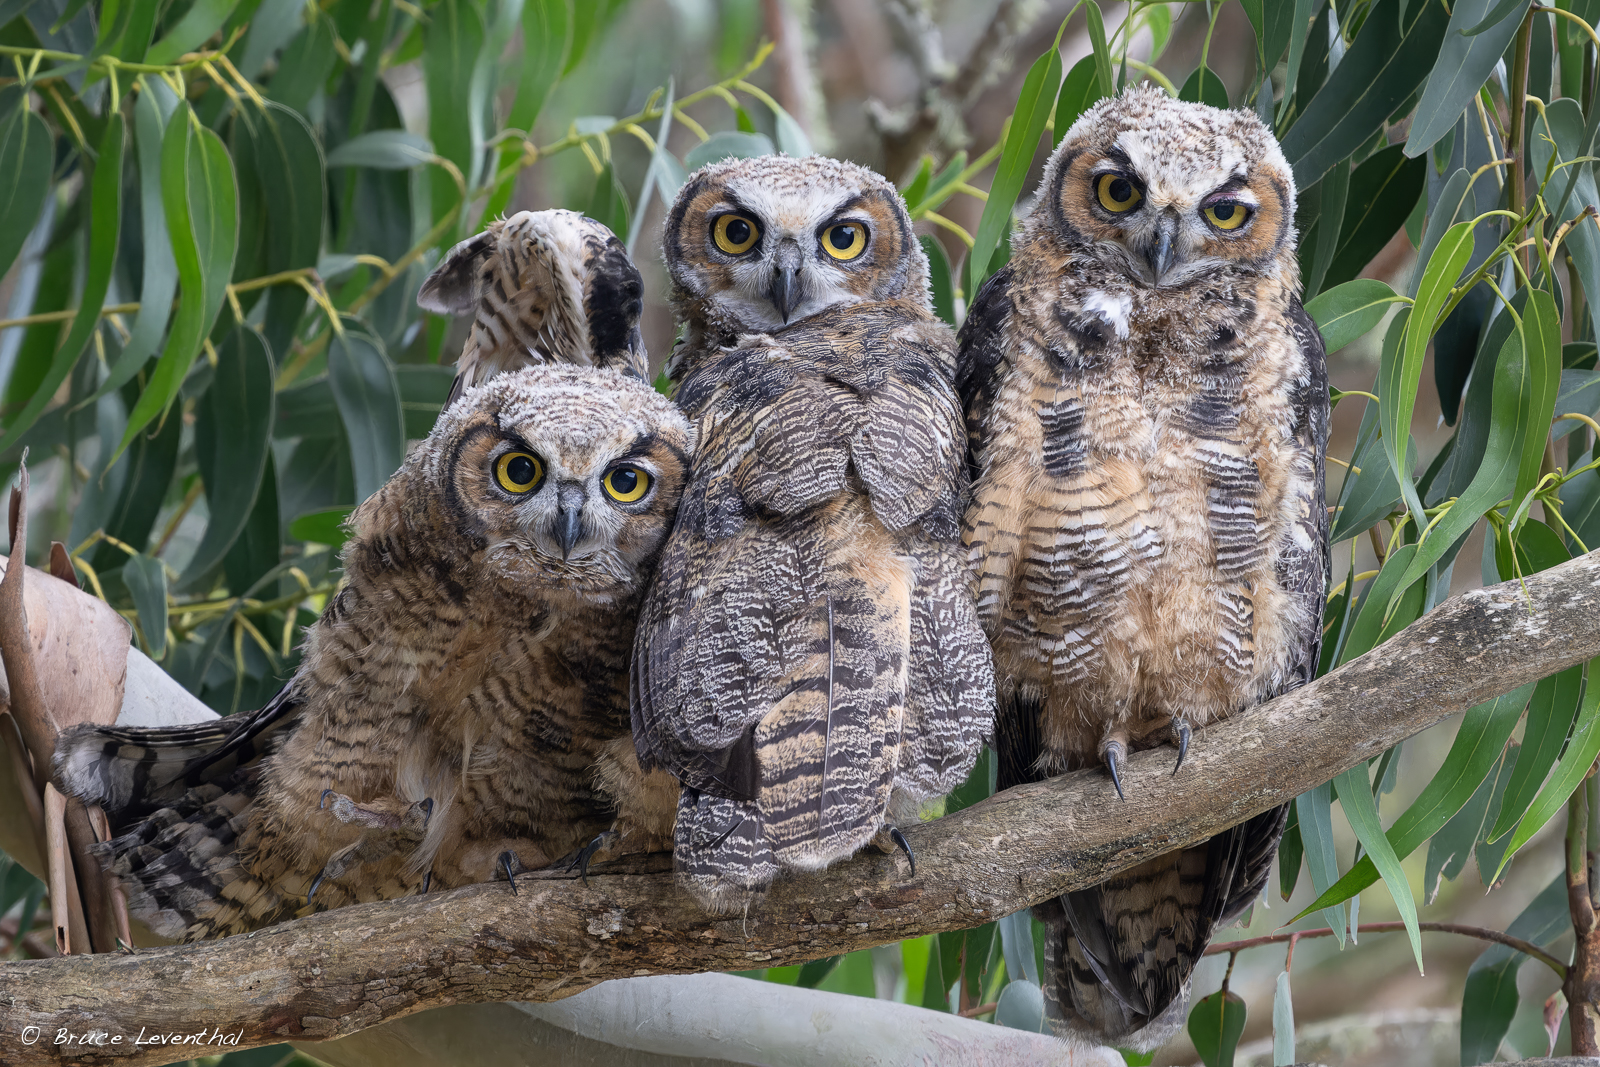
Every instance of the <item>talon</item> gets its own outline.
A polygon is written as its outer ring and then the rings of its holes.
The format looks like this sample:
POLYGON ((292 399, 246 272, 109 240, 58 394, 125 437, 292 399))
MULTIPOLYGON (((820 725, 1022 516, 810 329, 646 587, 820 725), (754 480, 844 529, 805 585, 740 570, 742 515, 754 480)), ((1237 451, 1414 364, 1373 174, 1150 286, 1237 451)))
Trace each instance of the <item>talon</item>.
POLYGON ((587 868, 594 855, 609 844, 617 835, 615 831, 607 831, 598 835, 578 852, 567 870, 578 870, 583 885, 587 888, 587 868))
POLYGON ((316 876, 307 894, 306 899, 307 906, 311 905, 315 893, 326 876, 326 867, 316 876))
POLYGON ((505 872, 513 895, 518 894, 515 884, 515 875, 525 870, 518 855, 514 851, 508 850, 501 853, 499 857, 499 866, 505 872))
POLYGON ((331 788, 327 788, 320 794, 318 808, 323 811, 326 807, 327 799, 329 795, 334 793, 336 791, 331 788))
POLYGON ((894 844, 904 852, 907 857, 910 868, 910 874, 915 877, 915 856, 904 835, 898 827, 890 826, 888 830, 889 837, 894 844))
POLYGON ((1178 716, 1174 716, 1171 727, 1178 750, 1178 757, 1172 773, 1174 777, 1182 765, 1188 749, 1192 734, 1191 728, 1187 722, 1178 716))
POLYGON ((1112 741, 1106 744, 1103 757, 1119 798, 1125 801, 1126 797, 1120 782, 1119 766, 1125 762, 1125 747, 1120 741, 1112 741))
POLYGON ((421 891, 421 895, 426 895, 429 891, 431 885, 432 871, 430 870, 425 876, 424 882, 421 891))

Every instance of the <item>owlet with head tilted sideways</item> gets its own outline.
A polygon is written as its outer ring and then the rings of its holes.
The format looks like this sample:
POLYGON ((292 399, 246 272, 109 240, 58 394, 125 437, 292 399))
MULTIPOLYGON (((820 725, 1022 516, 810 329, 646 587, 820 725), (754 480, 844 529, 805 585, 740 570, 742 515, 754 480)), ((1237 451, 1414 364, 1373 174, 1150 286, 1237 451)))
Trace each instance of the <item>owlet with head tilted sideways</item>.
POLYGON ((683 782, 675 834, 675 865, 682 884, 710 911, 744 908, 784 868, 817 869, 857 851, 880 833, 906 848, 897 824, 914 819, 922 802, 950 791, 968 775, 992 723, 993 680, 988 649, 977 624, 959 532, 967 485, 959 405, 953 389, 954 337, 930 310, 927 263, 896 189, 864 167, 818 157, 775 156, 713 164, 690 176, 670 210, 664 239, 673 303, 685 333, 672 365, 680 404, 697 425, 699 443, 684 502, 641 616, 632 680, 635 735, 643 765, 666 767, 683 782))
MULTIPOLYGON (((1272 135, 1254 115, 1173 100, 1160 90, 1140 88, 1094 106, 1071 127, 1049 161, 1032 214, 1014 240, 1014 257, 981 290, 962 329, 959 378, 977 478, 964 532, 978 576, 978 610, 993 644, 998 682, 996 737, 1001 787, 1095 765, 1107 768, 1109 796, 1130 750, 1172 743, 1180 769, 1193 731, 1311 680, 1317 668, 1327 565, 1323 472, 1330 404, 1323 342, 1299 300, 1292 173, 1272 135)), ((1057 1029, 1142 1051, 1159 1046, 1182 1024, 1190 974, 1214 929, 1236 917, 1262 890, 1288 809, 1275 808, 1202 844, 1148 860, 1093 888, 1067 893, 1036 910, 1049 926, 1046 1000, 1057 1029)))
POLYGON ((441 315, 473 314, 472 328, 458 363, 458 373, 449 399, 503 371, 534 364, 559 363, 612 368, 646 380, 649 362, 639 326, 643 291, 642 279, 621 241, 605 225, 572 210, 523 211, 490 224, 487 229, 455 246, 420 288, 418 306, 441 315))
POLYGON ((319 909, 460 886, 551 864, 614 827, 632 851, 669 848, 679 787, 668 774, 640 772, 629 730, 628 673, 638 606, 671 524, 688 469, 693 433, 676 407, 638 378, 602 368, 534 365, 508 371, 464 392, 389 482, 354 512, 343 554, 345 583, 307 634, 302 664, 282 692, 261 711, 196 726, 150 730, 80 727, 62 734, 54 763, 58 788, 104 806, 116 834, 99 852, 127 890, 133 912, 164 937, 189 941, 252 929, 319 909))

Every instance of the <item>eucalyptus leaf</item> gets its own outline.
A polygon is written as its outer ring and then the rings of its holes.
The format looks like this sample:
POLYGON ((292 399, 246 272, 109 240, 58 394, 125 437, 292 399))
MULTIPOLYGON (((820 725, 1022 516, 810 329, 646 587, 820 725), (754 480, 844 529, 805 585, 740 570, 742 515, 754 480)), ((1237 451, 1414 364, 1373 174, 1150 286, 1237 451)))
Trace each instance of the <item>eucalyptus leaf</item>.
POLYGON ((327 155, 326 166, 331 167, 369 167, 386 170, 406 170, 426 164, 434 155, 433 144, 426 138, 405 130, 383 129, 371 131, 339 145, 327 155))
POLYGON ((4 274, 14 262, 42 209, 49 187, 54 154, 53 139, 48 127, 36 114, 24 107, 16 110, 0 124, 0 274, 4 274))
POLYGON ((357 498, 364 501, 377 491, 399 467, 404 457, 405 436, 403 412, 394 369, 380 341, 364 331, 348 328, 330 343, 328 363, 330 383, 350 447, 357 498))
POLYGON ((730 158, 750 158, 773 154, 775 150, 771 140, 762 134, 751 134, 735 132, 722 132, 713 135, 707 140, 691 149, 684 158, 684 166, 692 172, 708 164, 730 158))
MULTIPOLYGON (((1000 159, 978 226, 968 260, 968 292, 976 293, 983 280, 987 278, 994 251, 1010 225, 1012 212, 1036 152, 1060 85, 1061 59, 1053 43, 1048 51, 1036 60, 1026 76, 1006 136, 1000 159)), ((1086 10, 1091 11, 1091 34, 1098 18, 1098 9, 1091 3, 1086 10)), ((1102 89, 1104 93, 1106 71, 1101 71, 1102 89)))
POLYGON ((1437 58, 1418 104, 1404 148, 1407 156, 1420 156, 1447 134, 1464 109, 1468 108, 1516 33, 1531 0, 1516 0, 1500 4, 1494 14, 1499 21, 1492 21, 1479 32, 1468 35, 1466 31, 1485 22, 1493 0, 1455 0, 1437 58))

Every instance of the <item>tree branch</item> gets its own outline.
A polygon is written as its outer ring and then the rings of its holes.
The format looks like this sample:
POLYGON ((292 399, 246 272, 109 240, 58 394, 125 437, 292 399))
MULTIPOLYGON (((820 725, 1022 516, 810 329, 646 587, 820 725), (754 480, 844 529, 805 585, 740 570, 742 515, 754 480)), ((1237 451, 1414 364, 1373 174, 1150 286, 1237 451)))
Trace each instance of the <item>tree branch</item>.
POLYGON ((0 963, 0 988, 6 1001, 0 1056, 16 1067, 60 1062, 64 1047, 17 1040, 25 1026, 47 1036, 105 1031, 105 1042, 74 1062, 161 1063, 175 1055, 170 1047, 133 1044, 141 1034, 239 1033, 238 1047, 335 1037, 444 1003, 559 1000, 609 978, 789 964, 992 920, 1074 888, 1089 886, 1157 854, 1195 843, 1305 791, 1458 711, 1600 654, 1600 551, 1544 572, 1453 598, 1377 649, 1314 683, 1203 732, 1178 776, 1165 750, 1137 754, 1129 761, 1126 802, 1118 802, 1103 774, 1093 770, 1011 789, 971 808, 907 831, 919 861, 913 878, 903 858, 871 850, 825 871, 783 879, 744 917, 710 920, 670 881, 667 856, 636 857, 590 874, 588 886, 562 875, 523 876, 515 896, 498 883, 333 911, 222 941, 114 955, 0 963))

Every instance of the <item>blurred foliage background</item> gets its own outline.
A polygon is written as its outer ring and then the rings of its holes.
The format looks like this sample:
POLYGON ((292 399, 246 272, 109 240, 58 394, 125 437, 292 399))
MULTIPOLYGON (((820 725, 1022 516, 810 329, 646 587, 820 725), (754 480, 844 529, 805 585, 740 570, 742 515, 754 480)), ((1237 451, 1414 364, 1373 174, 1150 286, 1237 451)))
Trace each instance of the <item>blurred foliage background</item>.
MULTIPOLYGON (((968 295, 1001 263, 1051 147, 1087 105, 1145 78, 1185 98, 1252 109, 1278 132, 1298 180, 1306 302, 1328 341, 1336 406, 1328 485, 1337 541, 1323 670, 1354 658, 1455 592, 1539 570, 1600 545, 1600 472, 1595 469, 1600 224, 1596 224, 1595 0, 1228 0, 1214 3, 976 0, 0 0, 0 474, 10 477, 26 448, 34 480, 31 559, 62 543, 82 584, 126 615, 139 647, 220 714, 259 707, 295 669, 300 634, 338 584, 339 523, 427 432, 448 390, 465 326, 417 311, 415 290, 442 251, 503 211, 580 208, 625 237, 647 279, 646 338, 659 364, 674 340, 657 247, 662 211, 689 170, 725 155, 825 152, 874 166, 900 185, 933 261, 939 313, 958 324, 968 295)), ((1563 849, 1600 849, 1600 798, 1586 773, 1600 749, 1600 687, 1590 666, 1489 703, 1300 798, 1273 887, 1239 937, 1271 932, 1304 911, 1294 929, 1401 918, 1414 932, 1305 941, 1289 983, 1277 946, 1218 956, 1197 971, 1191 1041, 1128 1062, 1290 1062, 1298 1032, 1300 1057, 1359 1063, 1468 1063, 1570 1047, 1565 1024, 1546 1034, 1546 1000, 1560 980, 1519 953, 1429 934, 1424 979, 1415 921, 1446 920, 1515 932, 1565 959, 1571 950, 1563 849)), ((1037 1027, 1038 925, 1024 913, 992 925, 751 976, 1037 1027)), ((0 856, 0 950, 36 956, 52 950, 35 928, 43 886, 0 856)), ((993 791, 986 759, 948 810, 993 791)))

